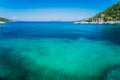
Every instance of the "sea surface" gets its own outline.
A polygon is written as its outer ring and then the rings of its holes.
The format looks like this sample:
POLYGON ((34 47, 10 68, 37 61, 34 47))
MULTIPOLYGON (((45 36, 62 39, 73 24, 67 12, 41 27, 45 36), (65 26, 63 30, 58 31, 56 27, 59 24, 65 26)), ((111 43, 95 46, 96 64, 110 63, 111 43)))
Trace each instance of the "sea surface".
POLYGON ((14 22, 12 23, 0 24, 0 80, 120 80, 120 24, 74 24, 71 22, 14 22))

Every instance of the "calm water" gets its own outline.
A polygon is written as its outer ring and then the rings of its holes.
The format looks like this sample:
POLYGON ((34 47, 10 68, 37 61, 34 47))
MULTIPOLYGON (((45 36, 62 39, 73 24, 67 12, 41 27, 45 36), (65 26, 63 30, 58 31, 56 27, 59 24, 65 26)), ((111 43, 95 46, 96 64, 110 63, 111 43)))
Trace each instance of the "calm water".
POLYGON ((120 24, 116 24, 112 25, 108 24, 104 25, 90 24, 82 24, 84 25, 79 24, 79 25, 68 22, 64 23, 52 22, 15 22, 13 23, 8 23, 1 25, 0 32, 0 80, 120 80, 120 24))

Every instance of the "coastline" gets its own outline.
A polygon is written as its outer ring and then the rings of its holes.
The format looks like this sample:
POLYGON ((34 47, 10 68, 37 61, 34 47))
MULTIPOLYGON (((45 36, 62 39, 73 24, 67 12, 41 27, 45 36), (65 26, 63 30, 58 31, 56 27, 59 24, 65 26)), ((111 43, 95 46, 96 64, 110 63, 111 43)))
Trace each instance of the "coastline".
POLYGON ((76 21, 72 23, 77 24, 120 24, 120 21, 113 21, 101 22, 82 22, 76 21))
POLYGON ((0 24, 3 24, 7 22, 0 21, 0 24))

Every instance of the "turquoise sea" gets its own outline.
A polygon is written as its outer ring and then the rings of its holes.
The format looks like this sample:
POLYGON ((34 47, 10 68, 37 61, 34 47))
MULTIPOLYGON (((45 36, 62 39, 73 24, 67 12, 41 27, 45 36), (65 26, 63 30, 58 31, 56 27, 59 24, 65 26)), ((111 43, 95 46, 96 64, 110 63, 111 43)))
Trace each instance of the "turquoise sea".
POLYGON ((11 23, 1 24, 0 31, 0 80, 120 80, 120 24, 74 24, 71 22, 15 22, 11 23))

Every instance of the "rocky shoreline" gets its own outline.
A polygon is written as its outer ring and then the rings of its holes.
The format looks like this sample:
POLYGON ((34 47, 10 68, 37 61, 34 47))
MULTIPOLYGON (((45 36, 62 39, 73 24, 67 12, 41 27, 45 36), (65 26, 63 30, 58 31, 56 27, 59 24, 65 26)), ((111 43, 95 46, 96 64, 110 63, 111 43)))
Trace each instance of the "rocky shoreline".
POLYGON ((120 21, 113 21, 101 22, 81 22, 77 21, 73 23, 76 24, 120 24, 120 21))
POLYGON ((0 24, 4 24, 6 22, 0 21, 0 24))

